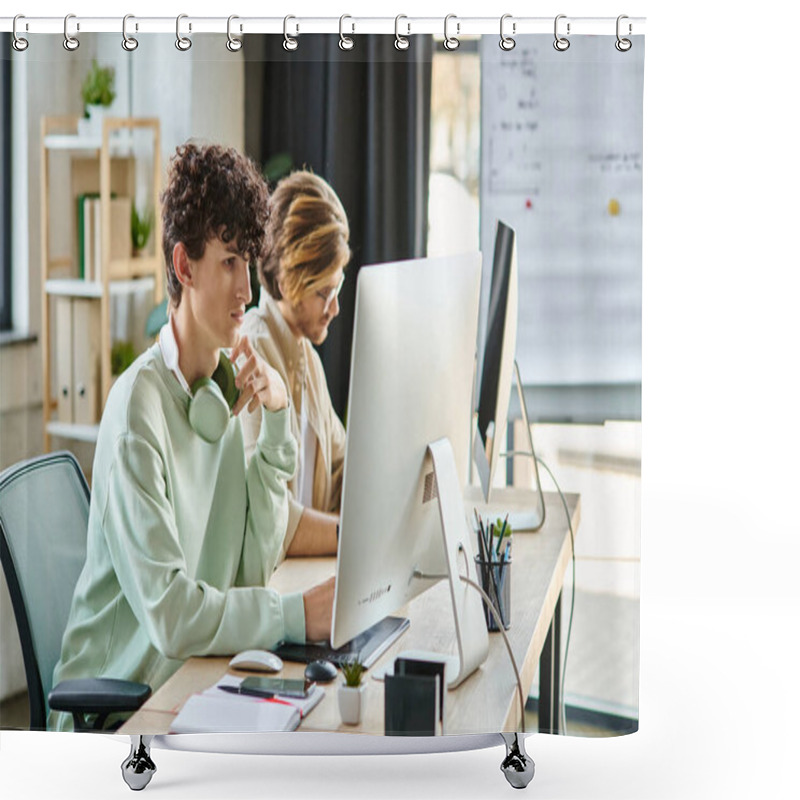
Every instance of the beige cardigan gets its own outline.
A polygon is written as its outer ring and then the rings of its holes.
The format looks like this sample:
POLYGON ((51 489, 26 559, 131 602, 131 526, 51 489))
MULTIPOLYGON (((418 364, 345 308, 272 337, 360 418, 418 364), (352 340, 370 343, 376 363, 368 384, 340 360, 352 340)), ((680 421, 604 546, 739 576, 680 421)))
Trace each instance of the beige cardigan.
MULTIPOLYGON (((345 443, 345 430, 332 405, 321 360, 308 338, 298 342, 285 321, 275 300, 262 288, 259 306, 246 312, 242 330, 256 350, 283 378, 291 398, 291 430, 301 452, 300 421, 303 386, 305 380, 308 422, 317 437, 317 451, 313 482, 312 506, 319 511, 337 513, 340 505, 345 443)), ((304 507, 296 500, 299 489, 296 472, 289 483, 289 518, 281 554, 283 558, 292 541, 304 507)), ((247 462, 255 450, 261 423, 261 413, 250 414, 245 410, 241 416, 247 462)), ((303 453, 298 452, 298 462, 303 453)))

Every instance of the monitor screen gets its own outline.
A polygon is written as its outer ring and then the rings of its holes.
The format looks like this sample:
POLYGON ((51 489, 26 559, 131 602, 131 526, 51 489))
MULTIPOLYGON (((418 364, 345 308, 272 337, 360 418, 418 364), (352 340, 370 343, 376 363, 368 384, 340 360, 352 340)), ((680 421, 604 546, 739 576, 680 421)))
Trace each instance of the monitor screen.
POLYGON ((331 642, 337 648, 432 585, 434 581, 415 577, 415 570, 431 576, 447 572, 436 482, 427 445, 446 438, 452 447, 459 488, 463 490, 468 468, 475 344, 477 336, 481 265, 480 253, 413 260, 363 268, 358 272, 336 586, 331 642))
POLYGON ((488 502, 491 487, 501 445, 498 440, 505 431, 508 413, 516 342, 518 305, 517 300, 517 267, 515 231, 498 220, 495 243, 485 342, 479 387, 478 416, 478 437, 475 443, 477 466, 484 498, 488 502))

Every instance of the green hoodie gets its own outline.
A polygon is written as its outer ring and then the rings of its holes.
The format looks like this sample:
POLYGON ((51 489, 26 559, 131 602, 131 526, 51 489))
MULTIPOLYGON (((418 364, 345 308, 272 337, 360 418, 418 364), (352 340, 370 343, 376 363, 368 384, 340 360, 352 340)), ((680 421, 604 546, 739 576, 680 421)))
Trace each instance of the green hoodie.
MULTIPOLYGON (((294 473, 298 449, 289 428, 290 408, 271 413, 262 408, 262 423, 255 454, 246 467, 240 420, 233 417, 219 442, 208 443, 192 430, 188 420, 189 396, 165 364, 158 343, 142 355, 114 384, 102 417, 94 462, 86 561, 76 587, 53 685, 66 678, 111 677, 148 683, 155 692, 190 656, 229 655, 248 649, 269 649, 282 639, 301 643, 306 638, 302 594, 281 595, 265 587, 276 565, 288 521, 287 481, 294 473)), ((71 730, 72 716, 51 711, 48 728, 71 730)))

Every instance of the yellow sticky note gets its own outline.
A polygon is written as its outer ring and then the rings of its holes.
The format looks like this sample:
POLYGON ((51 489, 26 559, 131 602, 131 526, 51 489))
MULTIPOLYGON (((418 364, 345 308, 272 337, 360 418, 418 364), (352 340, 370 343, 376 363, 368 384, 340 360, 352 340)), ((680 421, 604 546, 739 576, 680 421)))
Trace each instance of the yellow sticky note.
POLYGON ((620 211, 620 205, 618 199, 613 198, 608 201, 608 213, 613 216, 619 215, 620 211))

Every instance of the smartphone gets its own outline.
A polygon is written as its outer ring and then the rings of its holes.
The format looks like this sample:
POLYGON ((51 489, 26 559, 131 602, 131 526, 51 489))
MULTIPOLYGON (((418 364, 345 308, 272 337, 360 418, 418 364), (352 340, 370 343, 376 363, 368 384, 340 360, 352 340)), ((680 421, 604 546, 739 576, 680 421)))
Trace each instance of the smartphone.
POLYGON ((277 694, 292 697, 305 698, 316 683, 303 679, 290 679, 254 676, 249 676, 242 681, 239 693, 265 697, 271 697, 277 694))

